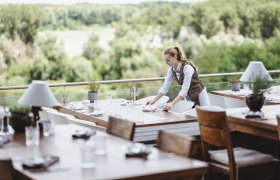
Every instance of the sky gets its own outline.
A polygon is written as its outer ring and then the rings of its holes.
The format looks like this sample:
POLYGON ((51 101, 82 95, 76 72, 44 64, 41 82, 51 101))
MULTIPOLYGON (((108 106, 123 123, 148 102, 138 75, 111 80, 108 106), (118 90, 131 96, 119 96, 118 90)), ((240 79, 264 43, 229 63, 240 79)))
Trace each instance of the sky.
POLYGON ((0 4, 8 4, 6 3, 13 4, 70 4, 83 3, 87 3, 106 4, 136 4, 142 2, 161 1, 176 2, 174 1, 181 2, 187 2, 185 3, 205 1, 207 0, 0 0, 0 4))

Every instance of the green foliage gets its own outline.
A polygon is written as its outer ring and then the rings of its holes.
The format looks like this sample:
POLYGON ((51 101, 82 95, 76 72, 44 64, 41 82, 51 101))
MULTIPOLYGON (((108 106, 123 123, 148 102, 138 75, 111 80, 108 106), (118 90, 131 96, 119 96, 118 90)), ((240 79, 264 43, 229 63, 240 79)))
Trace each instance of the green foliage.
POLYGON ((89 38, 88 42, 84 45, 83 49, 83 53, 82 55, 88 59, 93 60, 94 60, 104 51, 98 44, 99 38, 97 34, 93 33, 92 33, 89 38))
POLYGON ((114 23, 115 34, 116 38, 120 38, 126 35, 131 29, 131 27, 127 24, 124 22, 118 22, 114 23))
POLYGON ((108 76, 110 77, 114 77, 114 79, 121 79, 123 76, 123 72, 132 68, 135 68, 135 64, 131 58, 137 55, 141 52, 141 46, 138 42, 139 42, 138 36, 133 32, 131 32, 126 36, 115 40, 112 45, 112 49, 110 53, 110 70, 108 76))
POLYGON ((3 64, 1 69, 4 69, 8 68, 6 66, 14 62, 15 60, 14 56, 13 58, 12 49, 12 45, 13 47, 11 40, 7 39, 8 38, 1 37, 0 40, 0 45, 1 59, 3 60, 1 60, 3 64))
POLYGON ((30 106, 15 106, 11 108, 10 111, 11 113, 26 114, 31 111, 31 110, 30 106))
POLYGON ((194 6, 193 10, 191 14, 192 16, 192 20, 190 24, 196 33, 201 34, 205 34, 208 38, 216 34, 223 29, 223 25, 221 21, 219 20, 219 16, 215 13, 213 13, 213 10, 209 9, 202 5, 203 6, 194 6))
POLYGON ((96 92, 98 92, 100 86, 100 82, 96 81, 95 82, 91 82, 89 85, 90 90, 96 92))
POLYGON ((67 73, 67 81, 70 82, 78 82, 89 81, 93 75, 94 74, 91 62, 88 60, 84 58, 80 57, 76 57, 76 58, 71 59, 71 64, 69 65, 70 67, 68 72, 67 73))
POLYGON ((101 78, 97 76, 95 76, 91 82, 90 81, 89 88, 90 90, 96 92, 98 92, 99 89, 101 84, 101 78))
MULTIPOLYGON (((250 61, 255 60, 262 61, 267 69, 271 70, 275 69, 279 69, 280 57, 279 53, 279 49, 275 49, 270 47, 278 47, 274 44, 280 43, 276 40, 280 37, 271 39, 266 42, 267 45, 263 45, 259 46, 255 44, 245 44, 241 45, 227 46, 223 44, 219 45, 213 44, 204 44, 198 56, 194 57, 195 61, 199 68, 199 72, 205 74, 217 72, 240 72, 245 70, 250 61)), ((219 79, 226 81, 226 78, 219 79)))
MULTIPOLYGON (((75 29, 79 26, 90 26, 95 24, 99 24, 103 26, 109 25, 116 21, 120 21, 123 15, 126 14, 126 8, 121 8, 116 5, 104 5, 106 6, 99 5, 95 5, 91 6, 87 4, 79 4, 81 5, 69 6, 46 6, 42 7, 46 13, 47 18, 44 19, 43 23, 43 27, 53 29, 75 29)), ((131 7, 127 6, 128 11, 131 11, 131 7)))
POLYGON ((140 11, 134 14, 132 22, 132 27, 142 34, 146 34, 148 32, 155 34, 165 39, 173 38, 177 38, 180 32, 182 25, 187 24, 187 23, 190 18, 190 17, 187 11, 189 9, 187 5, 173 6, 173 4, 171 3, 157 3, 155 9, 155 5, 150 4, 148 5, 140 11))
POLYGON ((254 92, 252 93, 256 95, 262 93, 271 86, 271 82, 267 80, 269 79, 267 77, 257 76, 255 79, 255 80, 252 85, 253 85, 252 91, 254 92))
MULTIPOLYGON (((209 0, 205 2, 192 4, 179 3, 155 2, 132 5, 95 5, 83 4, 72 6, 54 6, 42 5, 38 6, 24 5, 0 5, 0 84, 22 84, 35 79, 49 80, 62 82, 91 81, 93 77, 100 75, 102 79, 110 80, 117 79, 165 76, 167 67, 162 58, 162 51, 167 47, 177 46, 181 47, 186 57, 193 59, 199 68, 199 73, 239 72, 244 71, 250 60, 257 60, 262 61, 268 70, 279 69, 280 59, 280 37, 279 33, 280 23, 280 3, 276 0, 209 0), (62 45, 58 43, 56 38, 52 35, 36 36, 38 29, 45 31, 49 29, 60 30, 79 29, 77 30, 89 29, 94 32, 83 47, 82 57, 68 58, 63 50, 62 45), (101 48, 98 44, 105 32, 101 34, 94 31, 98 27, 114 29, 115 39, 109 43, 108 49, 101 48), (14 50, 20 50, 26 54, 25 58, 19 59, 14 50), (17 39, 21 39, 26 43, 34 43, 29 46, 18 46, 17 39), (43 21, 42 26, 39 24, 43 21)), ((228 80, 223 77, 215 80, 228 80)))
POLYGON ((7 66, 5 62, 3 53, 0 51, 0 72, 3 72, 7 67, 7 66))
POLYGON ((257 38, 264 38, 264 39, 272 37, 275 31, 280 28, 279 23, 280 19, 279 16, 279 12, 280 6, 279 1, 275 0, 244 0, 209 0, 204 3, 198 3, 193 6, 191 14, 192 16, 192 20, 190 24, 197 34, 204 34, 208 37, 214 35, 220 30, 225 29, 225 31, 236 30, 246 37, 257 38))
POLYGON ((35 6, 31 5, 3 5, 1 6, 0 7, 0 33, 6 34, 5 35, 10 38, 14 39, 18 36, 26 43, 33 43, 37 32, 40 26, 43 15, 40 9, 35 6))
POLYGON ((51 35, 48 35, 48 37, 43 37, 38 39, 35 43, 35 55, 33 61, 30 66, 30 82, 32 79, 45 80, 56 80, 63 79, 65 74, 66 71, 67 73, 68 67, 67 61, 66 59, 67 57, 65 53, 62 48, 62 45, 57 43, 57 41, 55 37, 51 35))

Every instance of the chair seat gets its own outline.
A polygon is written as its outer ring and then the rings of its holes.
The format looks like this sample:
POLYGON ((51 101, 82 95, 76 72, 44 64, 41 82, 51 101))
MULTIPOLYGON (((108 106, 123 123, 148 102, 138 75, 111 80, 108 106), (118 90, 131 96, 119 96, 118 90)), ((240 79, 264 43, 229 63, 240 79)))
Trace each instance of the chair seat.
MULTIPOLYGON (((233 149, 233 150, 235 158, 236 164, 239 167, 248 167, 263 164, 271 162, 272 162, 276 159, 274 157, 268 154, 264 154, 260 152, 253 150, 246 149, 239 147, 237 147, 233 149)), ((210 152, 210 158, 213 160, 222 164, 229 165, 228 159, 227 150, 216 150, 210 152)))

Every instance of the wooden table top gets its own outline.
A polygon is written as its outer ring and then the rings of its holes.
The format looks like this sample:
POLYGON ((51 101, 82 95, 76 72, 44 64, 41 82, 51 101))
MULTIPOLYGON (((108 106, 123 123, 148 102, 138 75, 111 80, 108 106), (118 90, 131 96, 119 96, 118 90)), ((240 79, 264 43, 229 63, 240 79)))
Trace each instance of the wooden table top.
MULTIPOLYGON (((237 99, 245 100, 245 96, 252 93, 250 92, 252 91, 241 89, 242 90, 238 91, 235 92, 231 90, 225 90, 215 91, 211 91, 211 93, 217 95, 222 96, 229 97, 237 99)), ((280 104, 280 99, 279 99, 280 97, 278 96, 274 98, 272 97, 274 96, 268 95, 267 96, 265 101, 265 105, 275 105, 280 104)))
MULTIPOLYGON (((125 153, 131 142, 106 134, 108 137, 107 147, 108 147, 107 155, 96 155, 96 167, 91 169, 85 169, 81 168, 81 153, 80 148, 85 143, 81 140, 72 140, 71 135, 77 127, 73 125, 58 125, 56 128, 56 135, 49 137, 42 137, 40 140, 40 145, 36 147, 25 147, 25 141, 24 134, 15 134, 13 142, 7 144, 2 148, 0 148, 0 156, 7 156, 12 158, 15 169, 27 177, 34 179, 44 179, 48 180, 53 179, 73 179, 77 180, 82 179, 123 179, 127 178, 138 179, 159 179, 169 177, 173 179, 180 177, 187 177, 204 174, 207 170, 207 163, 201 161, 165 153, 154 148, 152 148, 152 152, 149 156, 148 160, 137 158, 125 158, 125 153), (46 154, 57 155, 60 157, 60 162, 50 167, 47 171, 39 172, 33 172, 22 169, 21 163, 27 159, 39 155, 48 155, 46 154)), ((97 132, 97 137, 103 133, 101 132, 97 132)))
MULTIPOLYGON (((165 112, 160 109, 156 109, 155 111, 151 112, 145 112, 141 111, 142 106, 138 105, 132 107, 132 108, 127 105, 128 106, 123 106, 120 108, 125 108, 125 119, 136 122, 136 127, 145 127, 162 125, 171 124, 186 123, 193 122, 197 122, 197 118, 192 116, 171 112, 165 112), (137 113, 139 113, 140 111, 142 118, 143 116, 143 121, 138 123, 137 118, 137 113)), ((69 106, 65 107, 63 106, 60 106, 56 107, 57 110, 64 113, 73 115, 78 118, 94 122, 98 125, 100 126, 107 127, 108 117, 107 113, 105 113, 105 115, 101 117, 96 117, 88 115, 87 114, 69 107, 69 106)), ((108 104, 105 106, 103 106, 105 112, 110 109, 115 108, 117 107, 115 106, 121 106, 121 104, 108 104)), ((104 103, 105 102, 101 100, 101 102, 103 102, 104 103)))
POLYGON ((249 109, 245 107, 243 108, 235 108, 225 110, 227 111, 228 120, 230 128, 236 129, 236 130, 250 134, 276 140, 278 140, 278 135, 277 122, 276 115, 280 113, 280 105, 265 105, 267 106, 263 106, 261 110, 264 114, 264 119, 245 118, 246 113, 249 109))

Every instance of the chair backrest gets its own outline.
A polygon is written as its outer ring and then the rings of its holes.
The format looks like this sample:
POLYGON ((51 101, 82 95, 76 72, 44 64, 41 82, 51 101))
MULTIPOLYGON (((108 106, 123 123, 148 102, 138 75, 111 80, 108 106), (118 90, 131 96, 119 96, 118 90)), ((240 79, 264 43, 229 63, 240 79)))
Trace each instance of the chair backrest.
POLYGON ((225 100, 224 102, 224 97, 222 96, 217 95, 209 93, 208 92, 209 102, 211 106, 217 106, 225 109, 226 107, 225 100))
POLYGON ((236 174, 236 165, 234 156, 233 152, 233 148, 232 144, 231 137, 227 121, 226 112, 223 110, 216 109, 212 110, 202 107, 196 107, 197 112, 200 131, 201 135, 201 139, 203 152, 204 157, 206 161, 211 162, 209 152, 210 148, 214 146, 227 149, 228 158, 229 162, 230 176, 235 176, 236 174))
POLYGON ((192 109, 192 108, 194 104, 194 102, 185 100, 181 100, 179 101, 173 106, 171 110, 172 112, 183 113, 185 111, 192 109))
POLYGON ((159 131, 158 135, 157 144, 157 148, 164 151, 169 152, 175 153, 175 154, 187 157, 195 158, 196 154, 202 154, 197 152, 200 150, 201 152, 201 146, 199 141, 195 141, 193 138, 165 131, 159 131))
POLYGON ((276 116, 278 124, 278 130, 279 142, 280 140, 280 114, 276 116))
POLYGON ((229 97, 224 97, 224 101, 226 106, 226 108, 234 108, 243 107, 247 107, 245 100, 238 99, 229 97))
POLYGON ((120 137, 127 140, 131 140, 132 142, 135 129, 135 123, 133 122, 121 119, 110 116, 109 117, 109 121, 107 127, 107 133, 110 134, 120 137))
POLYGON ((11 159, 0 159, 0 179, 3 180, 1 179, 8 180, 13 180, 15 176, 15 172, 11 159))

